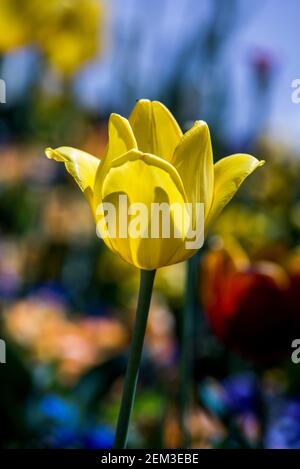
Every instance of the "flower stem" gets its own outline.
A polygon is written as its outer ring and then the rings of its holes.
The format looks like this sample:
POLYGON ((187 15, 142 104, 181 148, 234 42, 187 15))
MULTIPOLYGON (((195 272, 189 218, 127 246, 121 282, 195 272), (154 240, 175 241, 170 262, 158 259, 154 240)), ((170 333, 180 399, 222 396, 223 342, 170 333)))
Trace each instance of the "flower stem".
POLYGON ((155 270, 152 271, 140 270, 140 285, 137 308, 135 323, 130 351, 126 373, 122 399, 119 414, 114 445, 114 449, 122 449, 126 448, 129 423, 134 400, 143 345, 147 322, 155 274, 155 270))
POLYGON ((197 254, 188 260, 186 267, 186 286, 184 310, 182 319, 181 336, 181 349, 180 372, 180 393, 179 397, 180 401, 180 421, 182 444, 183 448, 188 446, 190 438, 186 422, 188 412, 190 407, 192 394, 192 376, 193 372, 192 368, 192 364, 194 345, 194 316, 196 305, 195 297, 196 291, 196 284, 198 263, 199 261, 197 254))

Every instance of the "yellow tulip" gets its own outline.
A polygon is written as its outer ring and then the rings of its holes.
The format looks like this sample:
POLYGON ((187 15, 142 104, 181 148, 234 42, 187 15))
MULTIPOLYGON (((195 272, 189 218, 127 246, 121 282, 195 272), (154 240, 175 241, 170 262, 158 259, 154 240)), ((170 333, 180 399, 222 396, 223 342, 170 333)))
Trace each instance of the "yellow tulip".
MULTIPOLYGON (((143 205, 150 214, 152 205, 166 203, 168 207, 175 205, 181 207, 190 204, 193 208, 189 215, 189 223, 197 228, 197 204, 204 204, 205 231, 233 196, 246 177, 264 162, 246 154, 239 154, 226 157, 214 164, 209 129, 205 122, 197 121, 191 129, 183 135, 181 130, 173 116, 164 105, 157 101, 139 100, 128 120, 116 114, 112 114, 109 120, 109 139, 105 154, 102 160, 77 149, 66 147, 46 150, 46 155, 50 158, 63 162, 85 195, 93 212, 97 226, 107 218, 97 208, 108 201, 116 209, 118 230, 117 236, 101 224, 100 233, 108 247, 127 261, 140 269, 140 286, 135 324, 133 333, 116 432, 114 448, 122 449, 126 447, 130 417, 133 404, 155 273, 157 268, 177 263, 189 258, 195 253, 195 249, 188 249, 185 231, 180 237, 176 237, 175 232, 169 237, 160 236, 138 237, 120 234, 123 223, 128 227, 129 211, 122 219, 123 208, 119 198, 126 196, 132 209, 133 204, 143 205)), ((143 231, 148 232, 152 221, 151 217, 143 231)), ((176 229, 178 223, 173 214, 171 220, 176 229)))
POLYGON ((17 0, 0 0, 0 53, 5 53, 14 49, 25 45, 29 40, 30 32, 27 20, 26 22, 28 5, 28 0, 19 1, 17 0))
MULTIPOLYGON (((45 150, 48 157, 65 163, 66 168, 84 193, 92 209, 96 222, 100 221, 96 208, 104 201, 109 201, 115 204, 119 212, 118 197, 121 193, 127 195, 130 203, 142 203, 150 209, 151 204, 165 202, 182 206, 187 203, 193 204, 204 203, 205 231, 231 199, 247 176, 264 163, 247 154, 237 154, 226 157, 214 164, 209 130, 207 124, 202 121, 195 122, 194 126, 183 135, 181 129, 172 115, 164 105, 157 101, 139 100, 128 120, 116 114, 112 114, 109 121, 109 140, 105 154, 101 162, 98 158, 76 149, 68 147, 45 150)), ((187 249, 184 237, 156 238, 143 238, 134 239, 129 236, 124 238, 118 236, 103 238, 108 247, 128 262, 143 270, 152 270, 186 260, 196 252, 192 249, 187 249)))
POLYGON ((77 71, 83 63, 95 56, 99 48, 100 37, 99 32, 102 19, 102 3, 98 0, 31 0, 31 13, 34 30, 33 34, 35 41, 40 47, 52 67, 65 75, 70 75, 77 71))
POLYGON ((99 33, 103 18, 103 9, 101 0, 0 0, 0 53, 6 53, 16 48, 30 44, 34 44, 38 46, 52 68, 67 76, 76 72, 82 64, 95 56, 99 49, 100 37, 99 33))

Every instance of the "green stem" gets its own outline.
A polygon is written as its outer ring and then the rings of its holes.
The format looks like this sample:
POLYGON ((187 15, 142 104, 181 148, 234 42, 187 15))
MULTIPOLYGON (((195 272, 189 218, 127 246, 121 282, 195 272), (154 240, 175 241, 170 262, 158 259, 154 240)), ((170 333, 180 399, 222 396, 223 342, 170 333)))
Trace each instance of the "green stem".
POLYGON ((182 441, 182 448, 187 447, 190 441, 190 437, 186 422, 188 411, 191 405, 192 389, 192 367, 194 343, 193 339, 194 331, 194 325, 195 299, 196 289, 197 269, 199 260, 197 254, 187 261, 186 283, 185 302, 182 320, 181 335, 181 349, 180 372, 180 393, 179 397, 180 401, 180 422, 182 441))
POLYGON ((134 400, 143 345, 147 322, 155 274, 155 270, 152 271, 140 270, 140 285, 135 324, 133 334, 126 373, 122 399, 119 414, 114 445, 114 449, 122 449, 126 448, 129 423, 134 400))

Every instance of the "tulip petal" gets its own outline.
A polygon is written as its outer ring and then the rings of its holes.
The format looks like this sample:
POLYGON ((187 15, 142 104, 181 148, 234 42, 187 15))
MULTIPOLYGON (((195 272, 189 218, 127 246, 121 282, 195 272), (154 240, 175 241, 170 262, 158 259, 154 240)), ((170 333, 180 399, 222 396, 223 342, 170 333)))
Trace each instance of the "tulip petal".
POLYGON ((137 144, 132 130, 129 122, 126 118, 114 113, 110 116, 108 125, 109 141, 107 148, 106 154, 103 160, 103 167, 111 165, 114 159, 122 155, 132 149, 137 148, 137 144))
POLYGON ((131 114, 129 120, 135 136, 140 151, 156 155, 168 161, 171 161, 176 147, 182 136, 182 132, 178 124, 173 116, 167 108, 161 103, 157 101, 151 101, 143 99, 138 101, 131 114))
POLYGON ((220 213, 227 204, 232 198, 242 183, 257 167, 261 166, 266 162, 262 160, 260 161, 248 154, 236 154, 224 158, 218 161, 214 166, 214 191, 213 200, 210 212, 206 221, 206 228, 210 225, 220 213))
POLYGON ((101 193, 102 184, 106 174, 109 170, 114 160, 122 155, 132 149, 137 148, 137 144, 128 120, 117 114, 111 114, 108 125, 109 140, 104 157, 101 164, 98 169, 95 180, 94 193, 99 194, 101 193))
POLYGON ((87 198, 89 202, 91 202, 97 169, 100 165, 100 159, 83 151, 70 147, 60 147, 56 149, 47 148, 45 151, 47 157, 64 163, 67 170, 75 180, 78 185, 87 198))
POLYGON ((184 134, 176 149, 172 163, 176 168, 181 178, 187 194, 188 201, 192 203, 204 203, 204 208, 205 214, 209 213, 212 201, 213 193, 214 170, 212 149, 209 129, 207 125, 204 121, 197 121, 191 129, 184 134))
MULTIPOLYGON (((185 239, 173 236, 174 226, 178 227, 175 219, 171 216, 170 231, 170 237, 162 237, 161 235, 156 238, 151 235, 152 220, 151 213, 153 203, 178 204, 182 209, 186 200, 186 195, 178 173, 168 162, 150 154, 145 154, 135 150, 131 151, 114 161, 103 182, 101 194, 95 193, 98 203, 105 202, 113 203, 118 217, 116 224, 117 235, 103 240, 125 260, 139 268, 150 270, 169 264, 174 255, 181 250, 185 239), (147 217, 142 230, 144 236, 134 237, 126 233, 123 238, 118 230, 122 228, 119 218, 121 211, 125 225, 129 226, 136 218, 135 214, 128 215, 128 207, 132 207, 132 204, 143 204, 147 211, 147 217), (127 196, 126 206, 121 206, 119 196, 127 196)), ((101 218, 98 210, 96 214, 97 226, 101 218)), ((176 262, 183 260, 176 258, 176 262)), ((187 254, 192 255, 192 251, 187 254)))

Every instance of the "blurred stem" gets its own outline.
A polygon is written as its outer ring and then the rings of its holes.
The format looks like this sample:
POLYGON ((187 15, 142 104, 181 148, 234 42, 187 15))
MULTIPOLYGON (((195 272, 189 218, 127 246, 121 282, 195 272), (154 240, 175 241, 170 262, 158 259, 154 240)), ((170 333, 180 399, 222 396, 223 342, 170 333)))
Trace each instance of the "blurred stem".
POLYGON ((152 271, 140 270, 140 285, 137 308, 135 323, 126 373, 122 399, 119 414, 114 445, 114 449, 122 449, 126 448, 129 423, 135 396, 136 388, 141 357, 148 316, 152 293, 155 274, 155 270, 152 271))
POLYGON ((192 367, 194 344, 193 338, 194 334, 194 314, 196 306, 196 291, 197 271, 199 259, 196 253, 186 264, 186 283, 184 309, 183 313, 181 331, 181 350, 180 373, 180 425, 182 441, 182 447, 184 448, 188 446, 190 441, 190 437, 186 422, 191 403, 193 379, 192 375, 193 371, 192 367))

